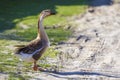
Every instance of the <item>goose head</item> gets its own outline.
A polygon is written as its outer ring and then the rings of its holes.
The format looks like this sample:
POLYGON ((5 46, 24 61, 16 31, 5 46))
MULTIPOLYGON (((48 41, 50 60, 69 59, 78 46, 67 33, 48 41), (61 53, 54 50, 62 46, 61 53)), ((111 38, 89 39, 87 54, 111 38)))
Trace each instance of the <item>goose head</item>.
POLYGON ((41 14, 44 18, 51 15, 55 15, 57 13, 50 11, 52 10, 47 9, 49 10, 43 10, 41 13, 41 14))

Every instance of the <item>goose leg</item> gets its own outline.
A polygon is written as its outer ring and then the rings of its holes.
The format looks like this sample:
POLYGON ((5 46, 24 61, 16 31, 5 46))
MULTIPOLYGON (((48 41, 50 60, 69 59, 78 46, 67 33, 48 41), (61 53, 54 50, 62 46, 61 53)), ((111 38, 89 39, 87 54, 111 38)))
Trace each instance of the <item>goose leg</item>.
POLYGON ((38 65, 37 67, 36 61, 34 61, 33 66, 33 70, 36 71, 38 70, 38 65))

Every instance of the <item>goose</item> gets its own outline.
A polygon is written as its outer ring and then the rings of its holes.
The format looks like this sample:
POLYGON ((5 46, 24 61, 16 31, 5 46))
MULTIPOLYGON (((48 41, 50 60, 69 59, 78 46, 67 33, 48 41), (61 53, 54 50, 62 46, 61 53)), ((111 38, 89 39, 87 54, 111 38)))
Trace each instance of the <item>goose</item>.
POLYGON ((36 71, 38 70, 37 62, 42 55, 50 45, 50 42, 47 34, 44 29, 43 24, 43 22, 44 18, 45 18, 51 15, 52 15, 56 14, 50 10, 43 10, 40 14, 38 21, 38 32, 37 37, 26 45, 18 45, 14 46, 17 47, 15 50, 14 54, 18 57, 19 57, 20 60, 27 62, 32 62, 33 64, 33 70, 36 71))

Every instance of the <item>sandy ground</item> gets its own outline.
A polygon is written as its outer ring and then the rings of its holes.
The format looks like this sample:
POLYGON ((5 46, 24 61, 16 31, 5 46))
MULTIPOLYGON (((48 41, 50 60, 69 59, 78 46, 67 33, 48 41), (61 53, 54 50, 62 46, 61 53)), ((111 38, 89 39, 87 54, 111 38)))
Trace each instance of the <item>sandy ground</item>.
MULTIPOLYGON (((70 37, 68 41, 59 43, 59 44, 56 48, 60 53, 58 54, 57 59, 49 59, 49 62, 47 62, 52 64, 55 63, 57 71, 58 72, 50 71, 43 72, 25 73, 33 77, 29 80, 120 80, 120 35, 120 4, 109 5, 111 4, 110 0, 106 0, 106 2, 103 2, 103 0, 93 0, 92 4, 90 4, 94 7, 91 7, 87 10, 85 14, 78 16, 74 16, 71 20, 70 24, 72 24, 71 29, 75 29, 73 31, 73 35, 70 37), (98 5, 96 3, 97 1, 98 5), (59 67, 62 66, 62 68, 59 67)), ((1 73, 0 75, 0 79, 5 80, 6 80, 7 75, 1 73)))
POLYGON ((91 7, 88 10, 84 15, 76 16, 72 18, 72 22, 71 23, 75 25, 71 26, 71 29, 74 29, 73 34, 69 39, 67 42, 60 42, 56 49, 60 52, 58 56, 58 62, 57 66, 62 66, 62 68, 60 68, 56 71, 58 72, 45 72, 32 74, 35 75, 36 79, 30 79, 33 80, 78 80, 120 80, 120 61, 119 63, 120 57, 120 39, 119 41, 120 35, 119 36, 120 32, 120 4, 108 5, 108 3, 107 1, 107 5, 103 5, 91 7))

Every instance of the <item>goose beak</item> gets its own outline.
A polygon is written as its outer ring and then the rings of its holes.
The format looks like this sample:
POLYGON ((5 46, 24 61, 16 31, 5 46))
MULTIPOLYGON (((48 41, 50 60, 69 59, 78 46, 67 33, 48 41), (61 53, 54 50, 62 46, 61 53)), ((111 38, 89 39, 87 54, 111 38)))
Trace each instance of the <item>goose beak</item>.
POLYGON ((55 12, 51 12, 51 15, 55 15, 56 13, 55 12))

